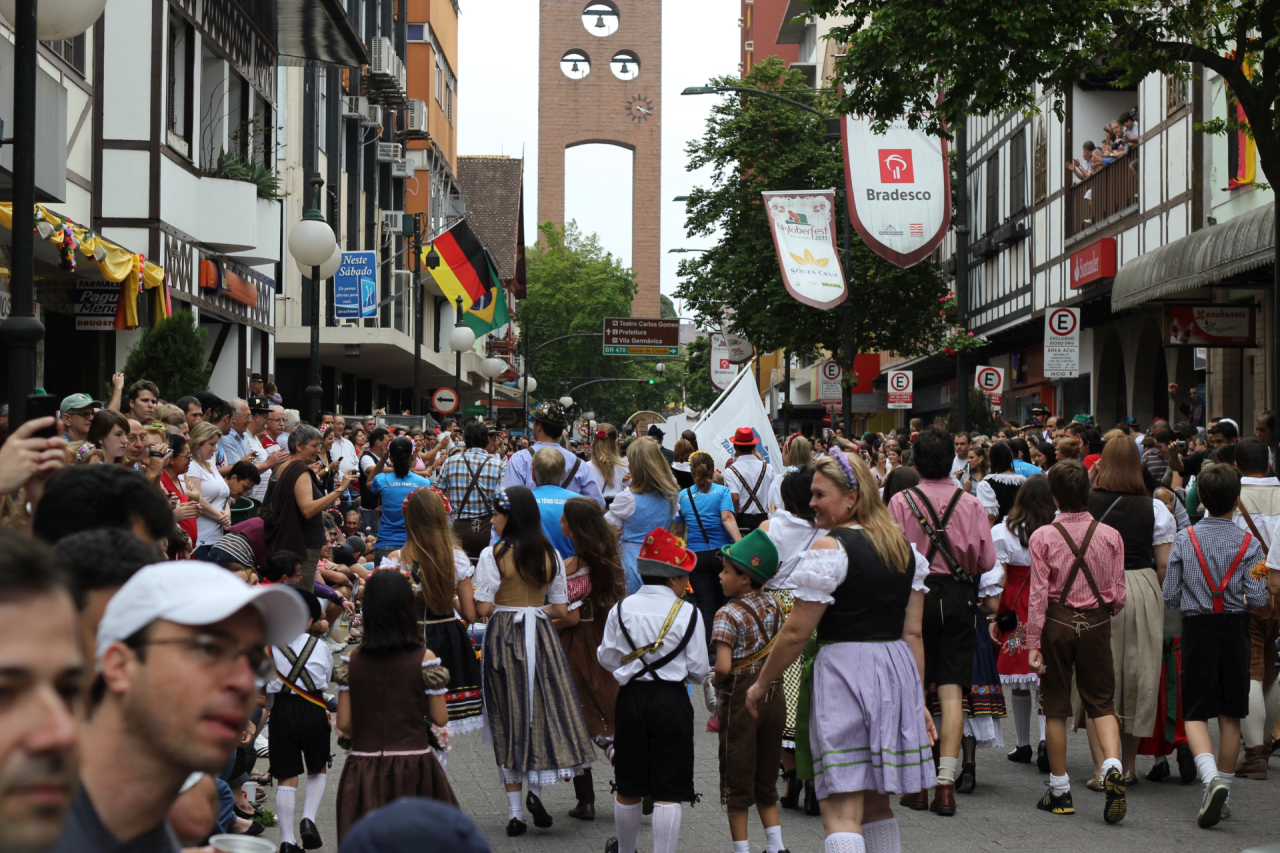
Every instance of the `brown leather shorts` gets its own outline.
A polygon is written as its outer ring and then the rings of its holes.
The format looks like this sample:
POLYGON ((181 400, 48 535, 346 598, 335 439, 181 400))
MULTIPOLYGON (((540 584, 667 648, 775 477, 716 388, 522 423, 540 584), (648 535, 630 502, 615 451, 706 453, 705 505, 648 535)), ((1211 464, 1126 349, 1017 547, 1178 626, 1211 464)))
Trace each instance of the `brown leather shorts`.
POLYGON ((1072 677, 1074 673, 1083 708, 1089 718, 1114 715, 1115 678, 1111 648, 1110 611, 1104 608, 1079 610, 1057 603, 1049 603, 1041 638, 1041 649, 1045 671, 1040 682, 1042 714, 1047 717, 1072 718, 1072 677))

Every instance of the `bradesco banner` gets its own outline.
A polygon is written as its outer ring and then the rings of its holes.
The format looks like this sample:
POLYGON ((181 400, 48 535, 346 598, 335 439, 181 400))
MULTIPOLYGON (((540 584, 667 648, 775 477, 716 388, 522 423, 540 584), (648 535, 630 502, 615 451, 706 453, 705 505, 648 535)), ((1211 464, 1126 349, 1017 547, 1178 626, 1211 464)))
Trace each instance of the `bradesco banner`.
POLYGON ((737 369, 733 364, 730 357, 730 349, 724 335, 718 332, 713 332, 710 336, 709 367, 711 385, 719 394, 727 389, 737 373, 737 369))
POLYGON ((769 222, 784 284, 791 296, 802 303, 825 310, 841 304, 847 297, 847 290, 834 241, 834 190, 762 192, 769 217, 769 222))
POLYGON ((895 121, 882 133, 872 133, 870 119, 847 115, 841 125, 849 215, 861 238, 873 251, 903 269, 912 266, 928 257, 941 242, 949 227, 951 214, 949 172, 946 141, 909 128, 905 120, 895 121))
POLYGON ((355 319, 376 317, 378 305, 377 294, 377 264, 376 253, 372 251, 342 252, 340 265, 334 276, 334 315, 336 319, 355 319))

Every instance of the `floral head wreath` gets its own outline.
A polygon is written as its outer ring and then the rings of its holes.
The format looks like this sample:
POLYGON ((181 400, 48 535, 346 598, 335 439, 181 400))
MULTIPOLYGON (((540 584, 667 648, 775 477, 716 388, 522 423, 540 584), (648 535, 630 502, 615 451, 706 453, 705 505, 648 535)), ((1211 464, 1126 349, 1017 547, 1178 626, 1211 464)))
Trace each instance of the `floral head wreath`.
POLYGON ((784 468, 784 473, 787 475, 797 474, 800 473, 800 467, 795 465, 789 465, 784 468))
POLYGON ((495 496, 493 502, 495 511, 499 512, 505 515, 509 514, 511 509, 511 501, 505 491, 499 491, 495 496))
POLYGON ((439 496, 444 506, 446 513, 451 513, 451 506, 447 496, 437 488, 433 486, 431 487, 424 487, 417 489, 410 493, 404 500, 402 504, 401 511, 403 515, 409 504, 418 493, 425 492, 433 492, 439 496))
POLYGON ((846 487, 853 490, 858 491, 860 487, 858 480, 845 453, 838 448, 832 447, 829 451, 829 455, 837 464, 840 468, 845 479, 846 487))
POLYGON ((89 442, 85 442, 75 450, 75 462, 80 462, 90 454, 100 449, 94 444, 89 442))
POLYGON ((706 457, 706 461, 714 466, 714 460, 708 452, 699 450, 691 454, 689 460, 691 463, 698 459, 698 457, 706 457))
POLYGON ((797 437, 802 437, 801 433, 793 433, 786 438, 783 445, 782 450, 784 457, 789 454, 793 442, 797 437))

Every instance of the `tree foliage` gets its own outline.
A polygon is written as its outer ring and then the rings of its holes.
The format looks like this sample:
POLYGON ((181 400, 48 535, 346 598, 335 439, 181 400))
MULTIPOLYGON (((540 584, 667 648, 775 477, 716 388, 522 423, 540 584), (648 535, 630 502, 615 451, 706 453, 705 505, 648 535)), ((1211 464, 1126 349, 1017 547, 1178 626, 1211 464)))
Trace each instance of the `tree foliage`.
POLYGON ((143 329, 141 336, 129 352, 124 368, 126 385, 141 379, 147 379, 159 386, 163 399, 173 400, 207 390, 213 369, 206 356, 207 331, 199 327, 190 311, 176 309, 173 314, 152 327, 143 329))
MULTIPOLYGON (((584 235, 573 221, 562 229, 549 222, 538 227, 538 242, 527 250, 527 297, 518 306, 516 322, 531 351, 554 338, 575 333, 600 333, 605 317, 630 317, 631 302, 637 290, 631 270, 602 248, 596 235, 584 235)), ((667 401, 678 400, 683 365, 673 358, 664 376, 656 374, 656 359, 604 356, 601 337, 573 337, 547 345, 533 356, 533 370, 539 384, 533 398, 540 400, 555 400, 574 387, 598 378, 633 378, 645 381, 595 384, 572 393, 580 411, 594 410, 597 420, 620 424, 638 409, 660 410, 667 401)))
POLYGON ((684 382, 687 407, 698 410, 704 410, 716 401, 720 393, 710 383, 710 337, 700 336, 686 347, 685 375, 684 382))
MULTIPOLYGON (((693 189, 687 204, 686 230, 691 237, 714 237, 719 230, 722 239, 712 249, 680 264, 681 284, 676 292, 710 329, 720 326, 720 305, 736 307, 736 328, 762 352, 784 347, 795 352, 839 351, 842 341, 842 308, 824 311, 798 302, 788 294, 781 279, 761 191, 844 187, 840 141, 824 139, 825 127, 820 117, 766 97, 734 95, 714 107, 702 138, 688 144, 689 170, 712 166, 712 186, 693 189)), ((874 255, 853 233, 850 256, 844 263, 854 307, 854 351, 889 350, 908 355, 932 350, 942 338, 936 305, 947 289, 931 261, 903 270, 874 255)), ((711 84, 768 89, 804 89, 804 76, 772 57, 753 68, 744 79, 722 77, 711 84)), ((829 111, 835 106, 831 97, 789 94, 792 98, 829 111)))
MULTIPOLYGON (((922 4, 913 0, 812 0, 812 12, 819 17, 845 16, 849 22, 832 28, 829 38, 848 45, 837 65, 837 81, 845 84, 841 110, 875 117, 881 125, 905 116, 911 124, 940 134, 942 126, 963 123, 965 115, 1035 114, 1037 85, 1053 95, 1053 111, 1062 118, 1066 92, 1086 75, 1114 80, 1117 85, 1135 84, 1153 71, 1186 77, 1191 63, 1199 63, 1222 76, 1246 113, 1264 171, 1273 185, 1280 182, 1280 116, 1274 105, 1280 90, 1280 7, 1275 0, 1146 0, 1061 0, 1049 3, 992 3, 981 0, 950 0, 946 3, 922 4), (1251 56, 1252 74, 1247 73, 1233 53, 1251 56)), ((1234 125, 1220 122, 1207 128, 1221 133, 1234 125)))

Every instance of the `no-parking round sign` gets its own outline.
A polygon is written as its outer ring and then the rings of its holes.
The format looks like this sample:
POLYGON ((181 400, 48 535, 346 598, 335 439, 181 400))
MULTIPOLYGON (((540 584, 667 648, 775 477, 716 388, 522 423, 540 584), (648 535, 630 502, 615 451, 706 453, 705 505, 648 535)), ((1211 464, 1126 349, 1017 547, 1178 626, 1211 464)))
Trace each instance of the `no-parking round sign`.
POLYGON ((1044 375, 1049 378, 1076 378, 1079 374, 1080 312, 1079 308, 1055 307, 1046 312, 1046 326, 1044 348, 1044 375))
POLYGON ((913 400, 913 375, 911 370, 893 370, 888 373, 888 409, 911 409, 913 400))
POLYGON ((1005 380, 1005 372, 1004 368, 985 366, 978 368, 975 377, 975 386, 986 395, 992 407, 1001 407, 1005 380))

